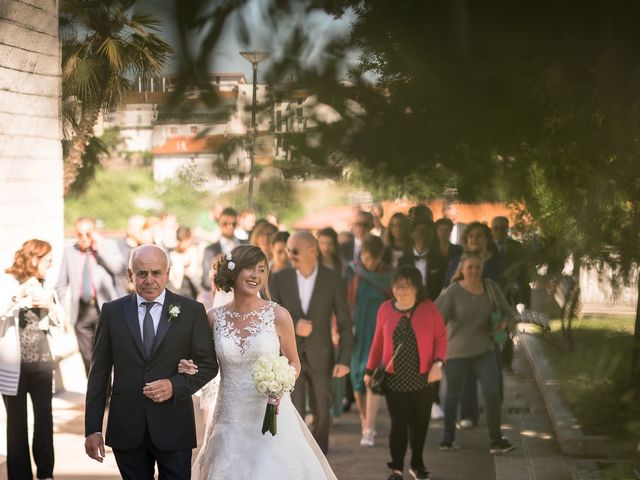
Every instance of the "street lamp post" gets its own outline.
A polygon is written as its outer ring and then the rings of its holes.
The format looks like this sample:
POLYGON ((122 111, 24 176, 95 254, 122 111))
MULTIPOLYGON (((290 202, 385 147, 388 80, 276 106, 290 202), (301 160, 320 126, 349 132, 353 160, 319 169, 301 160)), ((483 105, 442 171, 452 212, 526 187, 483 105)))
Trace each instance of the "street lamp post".
POLYGON ((257 74, 258 64, 270 56, 270 52, 260 51, 244 51, 239 53, 252 64, 253 77, 252 98, 252 138, 250 144, 250 166, 248 192, 248 206, 250 209, 254 209, 253 200, 253 188, 254 174, 255 152, 255 147, 257 134, 256 115, 257 78, 257 74))

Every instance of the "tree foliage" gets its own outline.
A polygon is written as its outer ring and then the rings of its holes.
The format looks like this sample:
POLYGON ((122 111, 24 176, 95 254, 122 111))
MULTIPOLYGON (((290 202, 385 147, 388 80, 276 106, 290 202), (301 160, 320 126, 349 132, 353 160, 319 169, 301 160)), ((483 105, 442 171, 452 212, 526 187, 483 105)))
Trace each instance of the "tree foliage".
POLYGON ((113 109, 120 104, 131 87, 130 78, 137 76, 145 78, 162 73, 171 50, 170 46, 154 33, 161 25, 149 3, 132 0, 62 0, 60 4, 60 33, 62 48, 62 92, 66 139, 68 143, 65 149, 64 164, 64 185, 65 195, 69 193, 85 160, 83 155, 93 136, 93 130, 101 110, 113 109))
MULTIPOLYGON (((330 105, 340 114, 340 121, 318 124, 311 134, 290 137, 296 154, 317 163, 356 161, 360 177, 384 191, 435 196, 446 187, 456 188, 462 200, 505 200, 526 208, 519 213, 550 255, 562 260, 568 255, 608 261, 626 269, 639 257, 640 221, 640 179, 638 173, 638 133, 640 129, 640 28, 640 4, 631 0, 612 2, 597 0, 491 2, 412 0, 381 2, 362 0, 264 1, 262 24, 276 33, 288 24, 288 35, 278 35, 268 81, 291 89, 304 88, 315 94, 318 102, 330 105), (315 39, 304 23, 322 13, 352 19, 349 35, 315 39), (354 51, 359 53, 358 61, 351 66, 348 84, 342 73, 354 51), (324 54, 314 62, 308 62, 309 53, 321 47, 324 54)), ((218 41, 228 19, 235 17, 239 39, 261 50, 271 46, 251 32, 243 15, 248 1, 231 0, 214 3, 196 0, 175 5, 183 46, 182 88, 196 85, 209 66, 207 53, 218 41), (201 42, 188 44, 196 31, 201 42)))

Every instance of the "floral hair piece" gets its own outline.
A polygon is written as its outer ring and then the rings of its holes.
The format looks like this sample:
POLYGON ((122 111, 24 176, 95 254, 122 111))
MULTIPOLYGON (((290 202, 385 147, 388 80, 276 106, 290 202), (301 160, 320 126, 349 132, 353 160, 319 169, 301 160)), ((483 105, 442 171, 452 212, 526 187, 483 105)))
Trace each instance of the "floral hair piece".
POLYGON ((225 256, 226 261, 227 259, 227 267, 229 271, 233 271, 234 270, 236 265, 232 260, 232 258, 233 258, 231 253, 227 253, 225 256))

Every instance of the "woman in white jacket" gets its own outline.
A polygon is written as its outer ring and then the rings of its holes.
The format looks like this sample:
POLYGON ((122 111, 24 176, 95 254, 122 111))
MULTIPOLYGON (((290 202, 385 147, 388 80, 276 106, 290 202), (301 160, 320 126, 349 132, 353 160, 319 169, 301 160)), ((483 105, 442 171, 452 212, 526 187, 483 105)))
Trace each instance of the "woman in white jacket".
POLYGON ((13 264, 5 272, 0 281, 0 388, 7 413, 7 463, 8 477, 12 479, 33 479, 29 449, 27 421, 27 394, 31 397, 34 414, 34 427, 33 454, 37 468, 37 479, 49 479, 53 477, 54 458, 53 441, 52 394, 53 357, 49 348, 47 335, 50 323, 58 321, 54 317, 54 294, 43 288, 45 275, 51 264, 51 245, 45 241, 34 239, 25 242, 15 254, 13 264))

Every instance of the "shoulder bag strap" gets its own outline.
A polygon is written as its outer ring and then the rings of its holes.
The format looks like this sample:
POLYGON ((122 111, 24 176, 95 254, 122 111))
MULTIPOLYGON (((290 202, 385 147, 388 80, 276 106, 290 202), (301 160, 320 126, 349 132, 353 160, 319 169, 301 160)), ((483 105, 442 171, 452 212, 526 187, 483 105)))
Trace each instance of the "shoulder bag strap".
POLYGON ((491 302, 492 306, 493 309, 497 308, 497 304, 496 299, 494 295, 493 288, 490 283, 489 283, 484 280, 483 279, 483 283, 491 302))

